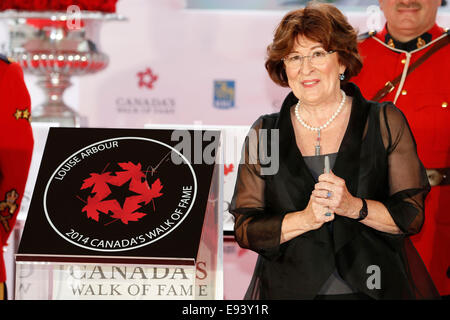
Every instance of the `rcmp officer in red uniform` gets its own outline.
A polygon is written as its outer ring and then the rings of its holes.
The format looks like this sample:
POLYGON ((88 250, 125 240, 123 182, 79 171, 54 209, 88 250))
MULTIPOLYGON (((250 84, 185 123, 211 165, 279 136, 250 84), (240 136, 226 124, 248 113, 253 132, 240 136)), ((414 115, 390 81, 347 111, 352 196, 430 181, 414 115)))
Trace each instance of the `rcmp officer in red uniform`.
POLYGON ((402 110, 408 120, 416 140, 419 155, 426 168, 432 188, 426 199, 425 206, 425 221, 420 233, 411 238, 429 271, 436 286, 442 296, 450 296, 450 54, 449 33, 435 23, 438 8, 441 4, 441 0, 379 0, 380 7, 386 18, 387 23, 381 32, 370 32, 362 37, 359 47, 363 63, 363 68, 360 74, 352 79, 360 88, 366 99, 381 101, 393 101, 398 108, 402 110))
POLYGON ((6 275, 3 251, 7 248, 7 241, 14 227, 25 187, 31 160, 33 144, 33 137, 30 122, 31 118, 30 109, 30 97, 24 82, 23 73, 19 65, 10 61, 4 56, 0 55, 0 251, 0 300, 6 299, 6 275))

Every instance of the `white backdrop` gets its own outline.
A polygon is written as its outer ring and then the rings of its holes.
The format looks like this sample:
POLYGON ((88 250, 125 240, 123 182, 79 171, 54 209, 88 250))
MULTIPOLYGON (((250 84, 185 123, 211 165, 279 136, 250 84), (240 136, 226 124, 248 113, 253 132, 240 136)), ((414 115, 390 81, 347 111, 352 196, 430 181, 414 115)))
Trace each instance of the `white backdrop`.
MULTIPOLYGON (((249 126, 262 114, 277 112, 288 90, 272 83, 265 70, 264 65, 267 45, 271 42, 275 28, 287 10, 208 10, 186 9, 185 0, 119 0, 116 12, 126 17, 126 21, 105 23, 101 28, 100 49, 109 55, 110 63, 107 69, 96 74, 72 79, 73 85, 65 94, 65 101, 83 116, 90 127, 119 127, 142 128, 151 124, 189 124, 249 126)), ((344 11, 351 24, 362 33, 368 30, 367 22, 373 21, 365 10, 344 11)), ((44 99, 41 89, 36 86, 36 77, 26 74, 25 78, 32 100, 32 107, 42 103, 44 99)), ((439 11, 438 22, 441 26, 450 27, 450 13, 447 9, 439 11)), ((242 259, 242 251, 231 248, 228 252, 235 255, 223 259, 237 263, 242 259)), ((225 196, 231 197, 235 173, 226 179, 225 196)), ((0 46, 4 49, 7 38, 6 26, 0 27, 0 46)), ((242 291, 230 292, 226 296, 232 299, 240 299, 242 291)), ((33 183, 28 183, 27 192, 31 198, 33 183)), ((35 178, 37 172, 30 172, 30 177, 35 178)), ((225 288, 227 289, 227 275, 225 271, 225 288)), ((31 169, 36 171, 39 165, 35 164, 31 169)), ((22 209, 22 220, 27 215, 22 209)), ((10 254, 9 268, 13 260, 10 254)), ((381 17, 380 26, 385 22, 381 17)), ((37 146, 44 147, 39 141, 37 146)), ((9 282, 14 279, 10 275, 9 282)), ((230 270, 234 270, 230 263, 230 270)))
MULTIPOLYGON (((287 10, 208 10, 186 9, 186 0, 118 0, 117 13, 126 17, 128 21, 104 23, 101 30, 100 47, 111 59, 107 69, 95 74, 72 78, 73 86, 65 93, 65 101, 86 118, 89 127, 134 127, 141 128, 150 123, 167 124, 187 124, 200 123, 214 125, 251 125, 260 114, 276 112, 288 90, 277 86, 271 82, 264 68, 264 62, 267 45, 272 41, 273 31, 287 10), (214 84, 218 81, 225 81, 232 94, 224 98, 230 107, 225 109, 216 108, 214 103, 224 91, 214 92, 214 84), (143 81, 149 83, 149 71, 157 77, 151 88, 140 86, 138 73, 143 73, 143 81)), ((361 32, 368 31, 367 23, 373 23, 372 17, 366 10, 342 7, 351 24, 361 32)), ((33 107, 43 102, 44 98, 34 76, 26 75, 26 81, 31 95, 33 107)), ((445 27, 450 27, 450 8, 439 11, 438 22, 445 27)), ((8 32, 3 24, 0 30, 0 48, 4 48, 8 32)), ((380 23, 385 23, 382 17, 380 23)))

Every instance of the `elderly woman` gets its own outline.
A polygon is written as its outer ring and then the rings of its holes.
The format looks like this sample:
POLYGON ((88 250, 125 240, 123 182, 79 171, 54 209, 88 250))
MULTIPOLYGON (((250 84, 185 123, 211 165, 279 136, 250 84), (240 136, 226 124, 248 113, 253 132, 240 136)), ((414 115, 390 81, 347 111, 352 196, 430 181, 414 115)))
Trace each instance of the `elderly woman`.
POLYGON ((235 216, 235 236, 240 246, 256 251, 259 255, 252 280, 246 295, 247 299, 413 299, 438 297, 438 293, 408 236, 419 232, 424 220, 424 200, 429 190, 428 180, 423 166, 417 155, 415 142, 405 117, 393 104, 381 104, 365 100, 356 86, 346 80, 358 74, 362 65, 357 49, 357 35, 342 13, 332 5, 315 3, 289 13, 284 17, 275 32, 273 43, 269 46, 266 68, 274 83, 293 89, 284 101, 279 113, 261 116, 252 126, 253 135, 249 135, 246 140, 230 211, 235 216), (263 131, 279 138, 279 170, 273 174, 264 174, 265 161, 256 157, 261 153, 274 151, 272 139, 261 139, 263 131), (330 172, 324 174, 325 158, 329 159, 330 172))

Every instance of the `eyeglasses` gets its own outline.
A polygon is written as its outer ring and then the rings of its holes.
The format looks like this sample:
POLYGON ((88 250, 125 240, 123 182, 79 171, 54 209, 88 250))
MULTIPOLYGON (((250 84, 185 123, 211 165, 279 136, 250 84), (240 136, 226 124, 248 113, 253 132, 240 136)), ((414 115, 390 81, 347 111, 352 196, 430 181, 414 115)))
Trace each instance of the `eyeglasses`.
POLYGON ((312 55, 307 56, 303 56, 296 54, 292 54, 282 59, 287 67, 294 69, 297 69, 301 67, 304 60, 307 58, 312 66, 318 66, 323 65, 326 61, 328 55, 333 53, 336 51, 332 50, 327 52, 323 50, 319 50, 321 51, 316 51, 311 54, 312 55))

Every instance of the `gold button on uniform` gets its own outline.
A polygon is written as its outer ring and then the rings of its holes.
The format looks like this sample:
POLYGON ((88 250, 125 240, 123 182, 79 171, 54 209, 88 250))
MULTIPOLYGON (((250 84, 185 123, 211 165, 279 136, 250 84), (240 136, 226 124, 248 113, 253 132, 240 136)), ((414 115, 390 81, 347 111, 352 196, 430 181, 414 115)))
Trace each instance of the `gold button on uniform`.
POLYGON ((401 94, 404 95, 408 94, 407 93, 407 91, 406 90, 402 90, 401 94))
POLYGON ((442 104, 442 108, 447 108, 448 104, 447 102, 443 102, 442 104))
POLYGON ((402 59, 401 62, 403 64, 407 63, 406 62, 406 59, 402 59))

